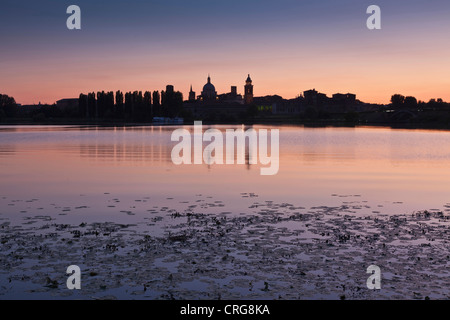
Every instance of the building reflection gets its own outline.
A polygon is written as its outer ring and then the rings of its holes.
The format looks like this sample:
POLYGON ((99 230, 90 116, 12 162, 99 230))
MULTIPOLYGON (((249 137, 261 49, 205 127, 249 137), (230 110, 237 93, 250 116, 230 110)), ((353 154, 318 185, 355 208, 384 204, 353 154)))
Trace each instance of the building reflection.
POLYGON ((16 151, 16 146, 14 145, 4 145, 0 144, 0 157, 7 156, 15 155, 16 151))
MULTIPOLYGON (((109 133, 113 132, 113 134, 102 136, 101 132, 104 128, 89 129, 90 134, 85 141, 81 141, 79 145, 79 153, 82 158, 86 158, 92 161, 102 162, 115 165, 152 165, 165 166, 173 164, 171 157, 172 148, 179 142, 171 142, 170 137, 174 127, 155 126, 153 127, 117 127, 113 129, 109 128, 109 133)), ((245 150, 245 165, 248 171, 251 169, 253 151, 247 142, 245 150)), ((210 169, 216 165, 207 165, 203 159, 202 165, 210 169)), ((223 158, 223 163, 226 163, 227 155, 224 147, 223 158)), ((194 159, 195 148, 192 147, 191 159, 194 159)), ((203 156, 203 151, 209 142, 204 142, 201 156, 203 156)), ((237 164, 237 153, 235 149, 234 159, 237 164)), ((225 128, 222 131, 225 137, 225 128)))

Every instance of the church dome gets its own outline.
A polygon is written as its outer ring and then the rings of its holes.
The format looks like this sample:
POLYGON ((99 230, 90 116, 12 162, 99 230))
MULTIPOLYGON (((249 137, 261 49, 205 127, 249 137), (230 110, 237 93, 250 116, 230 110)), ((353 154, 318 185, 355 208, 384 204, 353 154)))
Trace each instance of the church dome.
POLYGON ((211 81, 210 77, 208 75, 208 79, 207 84, 204 85, 203 90, 201 96, 203 101, 207 101, 211 102, 216 100, 217 96, 217 93, 215 88, 211 81))
POLYGON ((215 91, 215 87, 211 82, 210 76, 209 78, 208 76, 208 80, 207 84, 205 84, 203 88, 203 92, 215 92, 216 90, 215 91))

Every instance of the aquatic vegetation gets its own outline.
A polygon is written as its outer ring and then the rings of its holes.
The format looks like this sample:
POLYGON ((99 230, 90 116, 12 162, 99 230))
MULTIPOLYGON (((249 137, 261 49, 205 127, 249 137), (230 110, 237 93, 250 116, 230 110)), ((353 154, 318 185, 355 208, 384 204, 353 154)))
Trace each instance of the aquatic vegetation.
MULTIPOLYGON (((107 206, 111 210, 128 217, 133 212, 133 223, 105 222, 92 222, 70 223, 65 220, 70 216, 29 215, 43 204, 38 201, 25 213, 20 221, 0 214, 0 298, 16 297, 27 298, 44 297, 98 299, 357 299, 424 299, 449 298, 446 289, 450 284, 446 269, 449 262, 450 216, 441 211, 433 210, 398 215, 378 214, 357 214, 360 209, 370 207, 358 196, 350 196, 356 201, 347 201, 335 207, 322 206, 306 208, 289 203, 276 203, 272 201, 253 202, 244 215, 231 212, 207 213, 210 209, 219 210, 226 204, 213 198, 199 195, 197 200, 178 202, 178 208, 160 207, 139 200, 140 206, 131 211, 107 206), (366 268, 375 262, 383 271, 382 289, 374 291, 365 288, 366 268), (82 290, 67 290, 65 269, 72 264, 80 265, 82 272, 82 290)), ((245 193, 240 196, 256 200, 257 194, 245 193)), ((85 207, 60 207, 61 211, 85 207)))

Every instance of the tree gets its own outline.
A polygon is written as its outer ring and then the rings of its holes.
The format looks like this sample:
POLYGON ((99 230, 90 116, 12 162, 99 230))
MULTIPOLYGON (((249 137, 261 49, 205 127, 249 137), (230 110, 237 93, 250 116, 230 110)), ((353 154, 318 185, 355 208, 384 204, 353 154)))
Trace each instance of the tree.
POLYGON ((404 106, 408 108, 412 108, 417 109, 418 103, 416 98, 411 96, 408 96, 404 98, 404 106))
POLYGON ((113 118, 114 116, 114 93, 113 91, 109 91, 111 92, 107 92, 105 96, 105 110, 104 117, 107 118, 113 118))
POLYGON ((124 96, 123 94, 119 89, 116 93, 116 111, 115 113, 117 118, 123 118, 124 116, 124 96))
POLYGON ((88 117, 88 113, 87 115, 88 109, 88 96, 84 94, 80 94, 79 97, 79 116, 82 117, 88 117))
POLYGON ((176 92, 168 91, 166 92, 162 91, 161 98, 162 96, 162 101, 163 113, 165 116, 173 118, 174 117, 179 116, 183 108, 183 97, 181 92, 177 91, 176 92))
POLYGON ((152 119, 152 93, 148 91, 147 90, 144 94, 144 101, 145 117, 146 121, 148 121, 152 119))
POLYGON ((130 119, 132 115, 133 106, 133 96, 131 92, 127 92, 126 94, 125 92, 125 96, 124 113, 124 117, 126 120, 130 119))
POLYGON ((163 91, 162 89, 160 97, 161 96, 160 112, 160 116, 166 116, 166 109, 165 107, 166 103, 165 99, 166 101, 166 94, 164 90, 163 91))
POLYGON ((88 94, 88 107, 87 114, 89 118, 92 118, 96 116, 96 103, 97 103, 94 92, 88 94))
POLYGON ((10 97, 7 95, 0 94, 0 107, 1 113, 5 115, 7 117, 14 117, 17 111, 17 105, 14 98, 10 97))
POLYGON ((160 95, 158 91, 153 91, 153 95, 152 93, 153 99, 153 116, 161 116, 160 99, 160 95))
POLYGON ((401 108, 403 106, 405 99, 404 95, 396 94, 391 97, 391 102, 394 108, 401 108))
POLYGON ((145 114, 143 99, 142 91, 134 91, 133 94, 133 108, 132 115, 133 121, 137 121, 140 122, 144 120, 145 114))
POLYGON ((103 117, 104 105, 104 91, 102 92, 97 92, 96 108, 95 117, 98 118, 100 117, 101 118, 103 117))

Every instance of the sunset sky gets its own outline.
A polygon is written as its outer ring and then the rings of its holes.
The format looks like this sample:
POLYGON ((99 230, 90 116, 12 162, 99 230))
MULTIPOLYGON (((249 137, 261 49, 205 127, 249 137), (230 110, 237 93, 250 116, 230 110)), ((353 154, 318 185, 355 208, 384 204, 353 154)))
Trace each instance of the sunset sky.
POLYGON ((52 103, 62 98, 78 97, 80 92, 105 91, 163 90, 167 84, 172 84, 187 97, 190 85, 199 95, 209 73, 218 93, 229 92, 230 86, 236 85, 241 94, 248 72, 252 76, 255 96, 278 94, 286 98, 293 98, 305 90, 314 88, 327 94, 353 92, 362 102, 387 103, 392 94, 414 95, 419 99, 442 98, 450 102, 450 2, 446 0, 403 0, 399 1, 331 0, 306 1, 298 0, 216 0, 86 1, 41 0, 37 1, 3 0, 0 12, 0 93, 11 95, 21 104, 52 103), (369 31, 366 26, 366 8, 373 4, 380 5, 382 12, 382 30, 369 31), (81 7, 82 30, 71 30, 66 29, 66 8, 73 3, 81 7))

